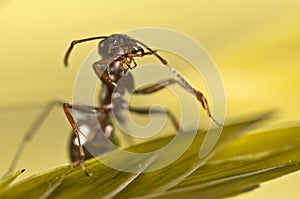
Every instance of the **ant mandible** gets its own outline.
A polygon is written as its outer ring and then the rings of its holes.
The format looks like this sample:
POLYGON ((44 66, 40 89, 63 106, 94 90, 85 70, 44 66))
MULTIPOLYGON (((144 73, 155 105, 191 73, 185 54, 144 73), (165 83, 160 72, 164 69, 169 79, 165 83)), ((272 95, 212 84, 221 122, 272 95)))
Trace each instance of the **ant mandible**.
MULTIPOLYGON (((37 118, 26 132, 9 168, 8 173, 13 171, 25 143, 33 137, 33 135, 42 124, 49 113, 55 105, 62 105, 67 118, 72 127, 74 132, 70 141, 70 153, 71 159, 76 166, 81 166, 83 170, 87 173, 84 163, 84 159, 89 159, 93 157, 86 148, 87 145, 92 145, 99 154, 107 151, 107 146, 103 140, 103 136, 99 136, 99 131, 104 133, 104 136, 113 142, 116 142, 113 131, 113 126, 111 120, 112 107, 116 110, 127 108, 130 111, 139 114, 149 114, 150 107, 142 108, 135 108, 126 103, 122 98, 126 91, 136 95, 148 94, 156 92, 172 84, 177 84, 195 96, 214 123, 220 125, 211 114, 207 101, 203 93, 192 87, 172 66, 168 65, 167 61, 156 52, 158 51, 153 50, 145 44, 124 34, 114 34, 110 36, 101 36, 93 37, 72 41, 65 55, 64 62, 65 66, 68 66, 68 59, 72 50, 76 44, 94 40, 101 40, 98 46, 98 51, 102 59, 95 62, 92 66, 96 74, 103 84, 99 100, 99 107, 95 107, 86 105, 65 103, 61 101, 54 101, 48 104, 44 110, 37 118), (154 55, 162 64, 166 66, 177 76, 179 80, 173 79, 167 79, 144 88, 135 90, 133 77, 128 71, 138 66, 133 58, 146 56, 149 55, 154 55), (83 134, 81 129, 88 126, 88 135, 84 134, 86 139, 85 143, 81 143, 80 134, 83 134), (75 120, 70 110, 80 113, 85 114, 85 117, 75 120), (127 74, 126 82, 122 82, 117 85, 118 81, 127 74), (92 119, 87 114, 96 114, 97 119, 92 119)), ((151 112, 161 114, 166 113, 175 129, 179 130, 180 126, 174 115, 168 111, 155 110, 151 112)), ((119 120, 124 120, 120 114, 115 115, 119 120)))

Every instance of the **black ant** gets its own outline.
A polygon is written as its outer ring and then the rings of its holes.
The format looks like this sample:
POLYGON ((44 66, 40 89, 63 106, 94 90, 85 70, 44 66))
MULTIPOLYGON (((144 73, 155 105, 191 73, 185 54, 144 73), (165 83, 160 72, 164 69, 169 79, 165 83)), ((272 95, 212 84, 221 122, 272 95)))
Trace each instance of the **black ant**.
MULTIPOLYGON (((143 43, 124 34, 114 34, 110 36, 104 36, 92 37, 73 41, 67 51, 64 60, 65 66, 68 66, 68 59, 72 50, 76 44, 94 40, 101 40, 98 46, 98 51, 102 59, 95 62, 92 66, 96 74, 103 84, 99 100, 99 107, 94 107, 86 105, 65 103, 60 101, 55 101, 49 104, 42 113, 28 130, 24 137, 22 142, 13 160, 9 171, 13 170, 24 143, 30 139, 49 113, 54 105, 62 105, 67 118, 73 129, 74 133, 72 136, 70 144, 70 152, 71 160, 85 171, 84 160, 94 157, 88 151, 85 146, 92 145, 100 153, 107 150, 102 138, 99 136, 99 132, 103 132, 105 137, 116 143, 114 136, 113 127, 111 120, 112 106, 116 111, 126 107, 132 112, 139 114, 149 114, 149 108, 136 108, 127 104, 122 98, 126 91, 136 95, 148 94, 156 92, 172 84, 176 83, 196 97, 206 111, 208 116, 218 125, 220 125, 212 116, 206 99, 203 93, 193 88, 172 66, 168 65, 167 61, 156 52, 143 43), (154 55, 163 64, 168 67, 177 76, 179 80, 173 79, 168 79, 141 89, 135 90, 133 77, 128 71, 138 66, 133 58, 154 55), (75 120, 70 110, 85 114, 96 114, 97 120, 95 121, 87 116, 79 121, 75 120), (84 134, 80 131, 83 125, 88 126, 88 135, 85 135, 86 140, 84 144, 81 143, 80 134, 84 134), (125 75, 127 80, 117 85, 118 81, 125 75), (97 123, 100 125, 95 125, 97 123)), ((165 111, 177 131, 180 127, 179 123, 171 112, 165 111)), ((157 110, 153 112, 159 114, 164 112, 157 110)), ((122 120, 122 116, 118 116, 122 120)))

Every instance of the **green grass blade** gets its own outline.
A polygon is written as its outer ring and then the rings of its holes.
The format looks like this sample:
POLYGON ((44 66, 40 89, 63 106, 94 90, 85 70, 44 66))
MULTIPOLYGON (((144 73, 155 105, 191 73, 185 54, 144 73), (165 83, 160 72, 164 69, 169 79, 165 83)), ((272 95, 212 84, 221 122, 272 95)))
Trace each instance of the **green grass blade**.
POLYGON ((9 184, 13 182, 19 175, 25 171, 25 169, 21 169, 23 170, 20 170, 14 173, 8 175, 4 177, 0 180, 0 193, 9 186, 9 184))
MULTIPOLYGON (((150 156, 139 172, 135 173, 129 173, 115 170, 96 160, 87 161, 86 165, 89 172, 94 174, 88 178, 80 168, 74 169, 70 166, 63 166, 44 173, 39 174, 26 179, 1 191, 1 198, 83 198, 165 198, 187 198, 192 197, 217 198, 230 196, 257 188, 259 183, 276 178, 300 169, 300 126, 272 130, 265 132, 241 135, 247 132, 251 132, 257 123, 269 116, 265 114, 257 119, 233 124, 225 127, 217 144, 209 156, 199 160, 198 153, 204 137, 204 132, 198 133, 190 148, 178 159, 170 165, 159 170, 146 173, 142 172, 158 160, 156 156, 150 156)), ((167 137, 134 146, 127 150, 136 152, 149 151, 160 148, 170 141, 173 137, 167 137)), ((102 158, 113 161, 130 161, 132 167, 138 165, 140 160, 128 159, 128 157, 118 157, 118 152, 112 152, 102 156, 102 158)))

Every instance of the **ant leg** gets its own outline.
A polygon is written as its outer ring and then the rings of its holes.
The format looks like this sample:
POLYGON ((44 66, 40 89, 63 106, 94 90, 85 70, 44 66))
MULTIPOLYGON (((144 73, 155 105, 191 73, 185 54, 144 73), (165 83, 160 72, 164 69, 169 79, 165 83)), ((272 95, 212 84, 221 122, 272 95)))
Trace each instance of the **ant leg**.
MULTIPOLYGON (((180 84, 181 85, 177 80, 172 79, 166 80, 157 84, 155 84, 149 87, 150 88, 140 89, 134 90, 134 82, 133 77, 129 72, 126 79, 120 80, 121 82, 129 92, 133 94, 147 94, 155 92, 171 84, 176 83, 180 84)), ((176 118, 171 112, 167 110, 166 112, 159 110, 153 110, 153 113, 162 114, 166 113, 169 119, 171 120, 172 124, 177 131, 178 131, 180 127, 179 123, 176 118)), ((150 109, 151 108, 134 108, 130 106, 129 107, 129 111, 131 111, 140 114, 148 114, 150 109)))
POLYGON ((145 88, 135 90, 133 93, 134 94, 148 94, 156 92, 166 87, 175 83, 179 84, 182 87, 189 92, 195 95, 200 102, 203 108, 206 110, 207 114, 213 121, 215 123, 219 126, 221 126, 212 116, 209 108, 208 103, 203 93, 193 88, 183 79, 183 83, 178 81, 179 80, 172 79, 169 79, 165 80, 156 84, 154 84, 145 88))
MULTIPOLYGON (((166 112, 159 110, 151 110, 152 113, 158 114, 162 114, 166 113, 168 117, 172 123, 172 124, 176 130, 177 131, 178 131, 180 127, 179 123, 176 118, 172 113, 167 110, 166 112)), ((129 106, 129 111, 134 112, 138 114, 149 114, 150 108, 146 107, 147 108, 136 108, 129 106)))
POLYGON ((153 50, 145 44, 144 43, 139 41, 140 40, 133 40, 138 43, 148 50, 150 53, 148 54, 152 54, 151 53, 159 59, 162 63, 163 64, 169 67, 169 68, 179 79, 183 88, 196 96, 198 100, 202 105, 202 107, 206 110, 207 114, 213 121, 213 122, 219 126, 223 126, 222 125, 218 123, 216 119, 212 116, 206 99, 202 92, 199 91, 193 88, 185 79, 180 73, 175 70, 172 66, 168 64, 166 60, 158 54, 157 55, 157 51, 153 50))
POLYGON ((190 85, 182 75, 171 66, 167 64, 164 64, 169 67, 169 68, 178 78, 181 82, 181 84, 180 85, 186 90, 192 94, 195 95, 198 100, 201 104, 204 109, 205 110, 206 110, 208 117, 211 118, 214 123, 219 126, 222 126, 222 124, 218 123, 218 122, 212 115, 206 98, 203 93, 197 90, 190 85))
POLYGON ((52 109, 56 106, 64 104, 63 103, 63 102, 58 100, 54 100, 47 104, 43 111, 39 114, 26 131, 15 153, 12 160, 10 165, 5 175, 6 175, 14 171, 23 150, 26 145, 34 135, 39 129, 44 122, 47 117, 50 113, 52 109))
POLYGON ((176 83, 183 87, 184 87, 180 82, 174 79, 169 79, 162 81, 156 84, 153 84, 145 88, 134 90, 133 94, 148 94, 156 92, 162 89, 167 87, 168 86, 173 84, 176 83))
POLYGON ((93 66, 94 71, 100 80, 111 89, 112 89, 117 86, 116 85, 110 78, 109 75, 109 67, 112 63, 117 60, 109 59, 103 59, 94 63, 93 62, 92 68, 93 66))
POLYGON ((88 176, 90 175, 87 171, 84 164, 85 156, 86 158, 84 151, 83 146, 80 139, 79 134, 82 134, 79 129, 75 120, 69 109, 71 109, 79 111, 86 113, 93 114, 97 113, 101 110, 105 110, 105 107, 100 107, 100 108, 84 105, 75 104, 73 105, 68 103, 64 103, 63 106, 64 111, 68 120, 72 127, 76 138, 78 142, 78 144, 80 159, 76 162, 75 163, 76 166, 81 166, 83 170, 88 176))
POLYGON ((84 163, 85 155, 83 148, 83 147, 80 140, 79 133, 80 132, 74 119, 72 115, 69 110, 70 109, 72 109, 72 105, 67 103, 64 103, 63 106, 64 111, 68 120, 72 127, 76 137, 78 141, 78 145, 80 154, 80 160, 76 163, 74 164, 79 165, 82 167, 83 171, 87 173, 86 170, 84 163))

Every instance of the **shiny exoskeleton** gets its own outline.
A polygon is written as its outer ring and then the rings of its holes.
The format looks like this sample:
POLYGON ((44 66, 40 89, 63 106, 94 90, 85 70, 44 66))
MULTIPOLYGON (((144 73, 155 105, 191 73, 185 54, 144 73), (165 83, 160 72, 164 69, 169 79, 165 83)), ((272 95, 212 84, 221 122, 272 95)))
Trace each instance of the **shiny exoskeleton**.
MULTIPOLYGON (((149 107, 141 108, 130 107, 122 98, 126 91, 135 94, 149 94, 160 90, 172 84, 178 84, 183 88, 195 96, 207 113, 207 114, 215 123, 219 125, 217 121, 212 116, 205 96, 199 91, 193 88, 172 66, 168 65, 167 61, 156 52, 143 43, 124 34, 115 34, 110 36, 102 36, 94 37, 78 40, 74 40, 71 44, 65 56, 64 62, 67 67, 68 63, 68 58, 73 48, 77 44, 94 40, 101 40, 98 46, 98 51, 102 59, 95 62, 92 66, 96 75, 102 83, 102 88, 99 99, 99 106, 95 107, 87 105, 65 103, 61 101, 54 101, 48 104, 48 105, 27 131, 15 155, 8 172, 12 172, 24 146, 24 143, 28 141, 42 124, 46 117, 55 105, 62 105, 67 118, 71 125, 74 132, 70 141, 70 155, 73 162, 85 171, 84 160, 109 150, 107 143, 103 138, 108 139, 116 143, 113 132, 114 128, 111 121, 112 113, 112 109, 119 110, 126 108, 130 111, 139 114, 149 114, 149 107), (133 77, 129 71, 137 66, 134 58, 147 56, 152 54, 163 64, 168 67, 179 79, 167 79, 144 88, 135 90, 133 77), (98 153, 91 155, 87 149, 91 147, 98 153), (126 75, 126 80, 120 78, 126 75), (74 112, 76 112, 76 117, 73 116, 74 112), (84 139, 81 138, 84 134, 84 139)), ((177 131, 181 127, 171 112, 166 111, 168 117, 177 131)), ((119 122, 126 121, 118 111, 113 113, 119 122)), ((155 110, 151 112, 159 114, 166 113, 159 110, 155 110)))
MULTIPOLYGON (((83 160, 86 158, 90 158, 92 157, 81 143, 79 137, 81 124, 77 123, 69 111, 71 109, 88 113, 97 113, 97 121, 92 121, 100 124, 100 129, 108 139, 115 141, 113 134, 113 126, 111 122, 111 118, 112 106, 117 110, 124 108, 128 108, 130 111, 141 114, 145 114, 149 113, 149 108, 135 108, 130 106, 122 100, 122 97, 126 91, 126 90, 135 94, 147 94, 155 92, 171 84, 177 83, 185 89, 196 96, 198 100, 206 111, 209 117, 213 119, 214 122, 218 124, 212 116, 206 99, 202 93, 191 86, 174 68, 167 64, 167 61, 150 48, 143 43, 139 41, 122 34, 115 34, 110 36, 102 36, 73 41, 65 56, 65 65, 68 66, 68 57, 75 44, 97 39, 102 39, 98 46, 98 51, 102 59, 95 62, 92 66, 96 74, 103 84, 99 104, 100 102, 100 107, 91 107, 83 105, 77 106, 66 103, 63 104, 66 115, 75 133, 73 137, 76 141, 71 141, 71 156, 73 161, 77 161, 84 169, 83 160), (138 66, 133 58, 146 56, 147 55, 154 55, 165 65, 169 67, 174 74, 178 77, 179 81, 174 79, 169 79, 142 89, 134 90, 134 81, 128 70, 138 66), (123 75, 127 75, 126 81, 117 83, 123 75)), ((85 136, 89 138, 84 144, 86 147, 89 143, 94 147, 99 148, 99 152, 104 151, 105 147, 105 144, 101 144, 101 138, 97 139, 98 133, 93 133, 93 136, 85 136)), ((180 129, 179 124, 174 116, 167 110, 167 114, 176 130, 180 129)), ((120 115, 116 114, 119 120, 125 120, 120 115)), ((96 132, 98 129, 89 129, 89 132, 96 132)), ((91 121, 85 120, 83 123, 84 124, 91 121)))

